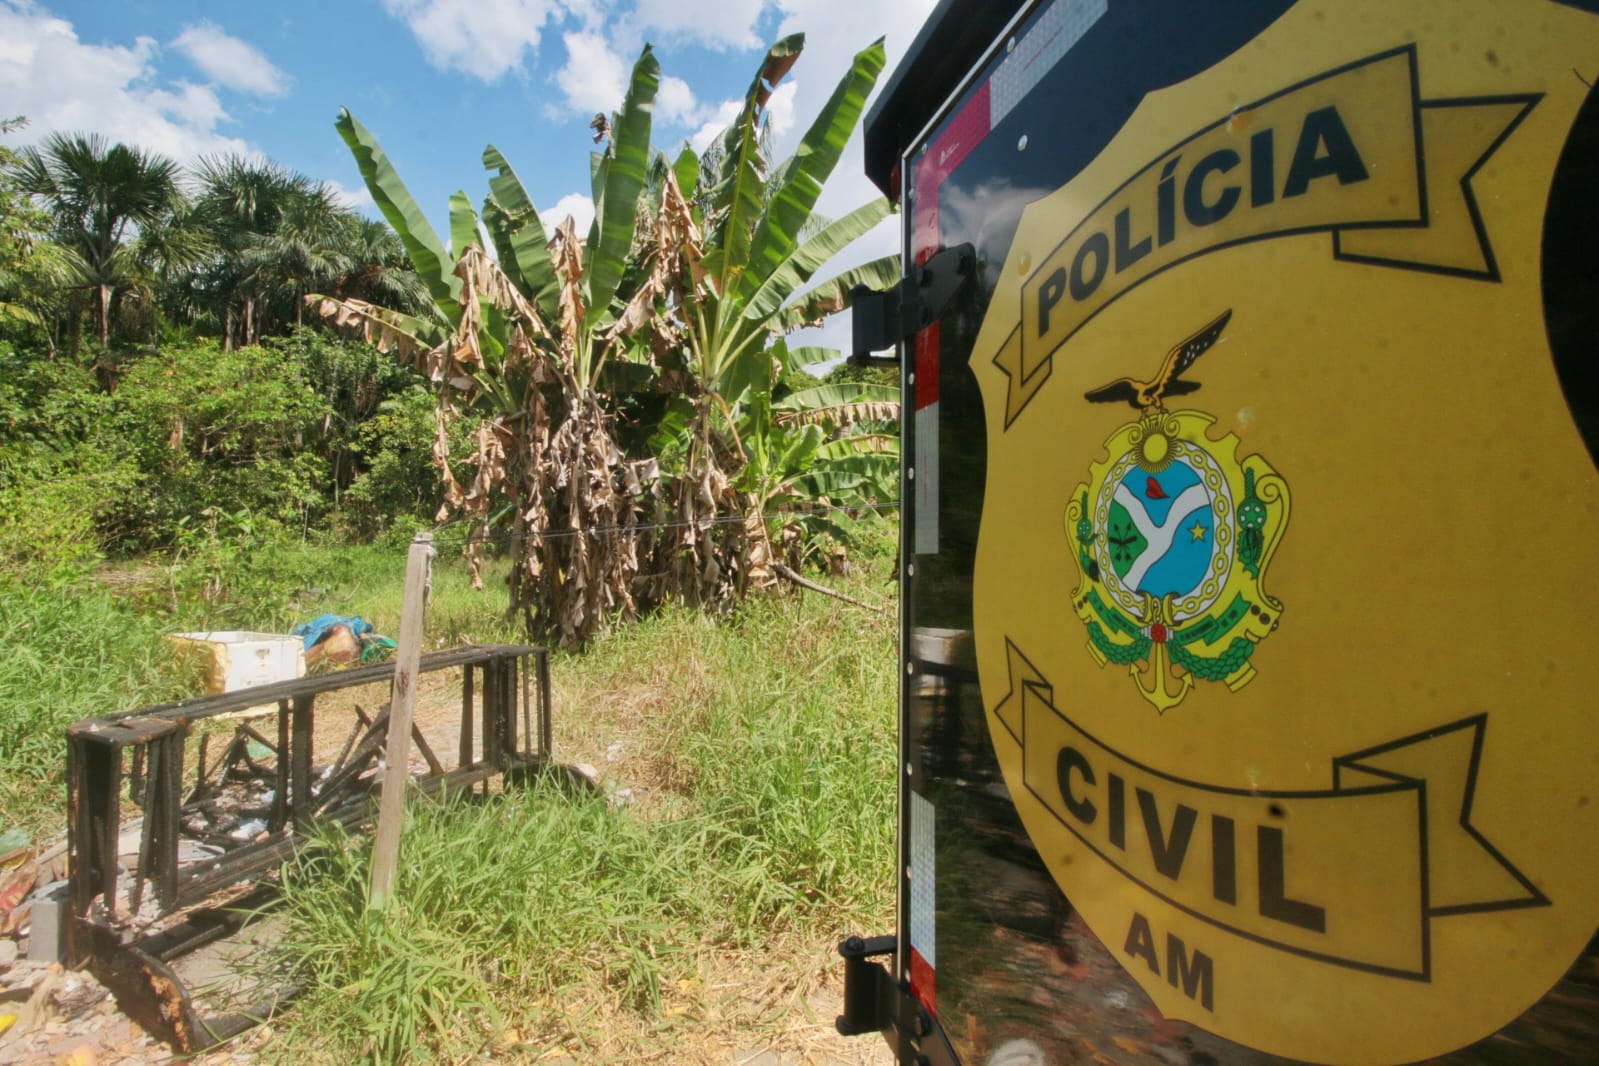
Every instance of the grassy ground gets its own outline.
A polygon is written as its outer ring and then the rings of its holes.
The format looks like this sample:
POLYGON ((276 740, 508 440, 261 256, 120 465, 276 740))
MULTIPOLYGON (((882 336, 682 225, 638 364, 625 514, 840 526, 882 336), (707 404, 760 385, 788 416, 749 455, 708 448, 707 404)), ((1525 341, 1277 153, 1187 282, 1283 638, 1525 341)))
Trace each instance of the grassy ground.
POLYGON ((64 827, 66 799, 64 785, 65 725, 80 718, 109 713, 189 694, 171 663, 171 651, 159 633, 110 590, 96 586, 71 592, 18 583, 0 587, 0 813, 0 826, 45 835, 64 827))
MULTIPOLYGON (((560 1050, 578 1062, 728 1062, 735 1051, 785 1042, 803 1011, 832 944, 855 931, 888 927, 892 916, 895 635, 892 610, 878 614, 811 594, 750 602, 733 617, 715 623, 690 612, 671 612, 618 632, 583 655, 556 659, 556 754, 597 764, 606 777, 601 795, 576 795, 549 784, 480 803, 418 801, 409 814, 395 908, 385 921, 368 920, 364 910, 366 842, 331 837, 306 858, 308 875, 292 882, 287 952, 314 989, 277 1027, 265 1053, 282 1061, 526 1059, 560 1050)), ((857 596, 885 599, 886 559, 877 573, 846 583, 857 596)))
MULTIPOLYGON (((329 836, 305 853, 300 874, 290 876, 284 954, 262 964, 295 968, 310 984, 300 1003, 251 1041, 268 1061, 526 1061, 727 1063, 737 1051, 777 1046, 802 1051, 837 1009, 835 942, 852 933, 888 929, 892 919, 895 620, 886 552, 834 585, 886 608, 877 613, 812 593, 757 599, 719 621, 678 610, 617 630, 581 655, 559 654, 554 662, 556 756, 600 768, 602 792, 587 796, 544 785, 475 803, 418 801, 409 814, 395 905, 382 923, 365 916, 366 841, 329 836)), ((165 634, 201 628, 280 630, 326 611, 360 614, 386 633, 398 632, 405 545, 382 548, 274 548, 251 560, 203 560, 106 572, 71 588, 0 587, 0 829, 20 826, 44 840, 64 824, 62 729, 73 720, 194 694, 196 681, 175 667, 165 634)), ((504 588, 492 574, 485 591, 472 591, 458 559, 445 551, 436 567, 426 624, 428 649, 522 637, 503 616, 504 588)))

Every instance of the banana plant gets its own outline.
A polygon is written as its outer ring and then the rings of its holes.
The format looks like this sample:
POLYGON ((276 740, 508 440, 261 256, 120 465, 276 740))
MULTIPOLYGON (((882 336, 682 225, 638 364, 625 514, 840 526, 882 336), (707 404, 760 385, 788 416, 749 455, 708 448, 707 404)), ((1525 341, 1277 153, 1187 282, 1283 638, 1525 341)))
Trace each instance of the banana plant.
MULTIPOLYGON (((612 125, 607 151, 593 154, 595 220, 584 243, 567 230, 547 240, 535 206, 507 159, 492 145, 484 149, 483 164, 492 174, 482 216, 495 246, 498 271, 525 303, 520 307, 492 298, 496 293, 477 293, 486 311, 511 312, 509 319, 477 316, 474 322, 500 328, 457 338, 465 349, 484 348, 499 356, 512 341, 511 333, 524 311, 537 322, 521 324, 549 337, 583 389, 593 387, 609 353, 626 338, 613 329, 618 291, 628 267, 640 195, 644 192, 649 163, 652 112, 660 78, 659 62, 647 45, 634 67, 622 108, 612 125), (566 270, 557 271, 558 255, 564 255, 566 270)), ((471 310, 463 294, 462 256, 469 247, 481 247, 479 217, 463 192, 452 195, 449 207, 451 242, 443 244, 376 139, 347 109, 341 111, 334 125, 354 156, 364 181, 385 218, 394 228, 433 299, 436 311, 434 327, 416 340, 444 343, 438 326, 460 335, 471 310)), ((469 377, 482 368, 457 367, 469 377)), ((361 312, 345 307, 345 316, 361 312)))
MULTIPOLYGON (((785 378, 796 368, 784 359, 783 335, 847 307, 854 285, 887 286, 898 277, 898 261, 888 256, 811 286, 816 274, 844 248, 890 216, 893 207, 880 197, 832 221, 816 216, 815 205, 861 117, 865 102, 885 65, 881 39, 859 53, 788 159, 771 166, 763 133, 770 98, 803 52, 803 34, 774 43, 749 86, 740 112, 702 161, 686 148, 664 175, 656 205, 656 218, 673 221, 649 245, 650 279, 635 293, 635 301, 678 322, 681 331, 671 339, 682 347, 697 391, 679 396, 666 423, 682 437, 669 452, 680 457, 686 478, 702 485, 723 483, 744 497, 743 552, 734 563, 758 583, 766 582, 776 552, 763 517, 785 497, 795 495, 805 476, 842 463, 884 466, 880 441, 828 440, 821 416, 810 425, 779 417, 774 405, 786 392, 785 378)), ((727 498, 725 494, 684 501, 678 519, 688 544, 678 546, 699 559, 727 498)), ((891 397, 854 394, 840 411, 853 402, 892 402, 891 397)), ((840 467, 835 487, 847 482, 840 467)))
POLYGON ((769 579, 775 556, 765 518, 768 507, 804 491, 868 495, 891 459, 882 436, 850 430, 860 417, 888 418, 892 397, 864 392, 804 393, 789 388, 800 358, 782 343, 782 334, 845 306, 853 284, 889 284, 897 268, 888 258, 814 285, 814 278, 836 253, 890 215, 892 207, 878 199, 836 220, 817 219, 813 209, 884 65, 881 41, 861 52, 788 161, 770 167, 763 128, 771 94, 801 54, 802 36, 774 44, 753 80, 739 115, 704 162, 687 148, 670 161, 650 148, 651 117, 661 72, 647 45, 635 66, 621 111, 600 126, 607 146, 592 156, 594 222, 582 240, 569 220, 548 238, 533 202, 507 158, 491 145, 481 156, 490 188, 478 211, 461 192, 451 197, 448 245, 434 232, 374 136, 346 111, 336 123, 383 215, 396 230, 434 300, 428 315, 406 315, 350 300, 317 299, 322 312, 419 363, 439 388, 439 429, 434 451, 446 483, 446 512, 510 534, 512 608, 565 645, 579 644, 610 618, 672 599, 714 603, 769 579), (448 462, 449 427, 465 417, 479 418, 472 478, 455 479, 448 462), (644 429, 629 437, 620 412, 644 429))
MULTIPOLYGON (((848 292, 855 284, 888 285, 898 276, 896 260, 889 256, 847 272, 798 300, 794 299, 819 268, 850 243, 871 230, 893 211, 880 197, 804 237, 813 224, 815 204, 860 119, 867 98, 882 71, 885 58, 881 39, 856 55, 851 66, 803 136, 793 156, 774 168, 768 165, 761 135, 769 99, 803 51, 804 37, 798 33, 774 44, 748 90, 740 111, 720 141, 716 167, 699 181, 705 192, 691 185, 678 190, 686 202, 702 201, 703 245, 680 248, 674 281, 681 305, 695 308, 686 326, 699 380, 731 401, 739 399, 732 386, 748 376, 742 363, 757 361, 771 337, 814 322, 848 306, 848 292)), ((673 169, 678 184, 699 171, 688 152, 673 169)))
POLYGON ((475 578, 482 545, 493 528, 506 529, 512 546, 511 610, 564 645, 578 645, 609 617, 637 609, 631 592, 639 561, 628 532, 636 522, 646 457, 626 456, 618 445, 609 399, 595 392, 608 360, 628 348, 638 327, 619 328, 617 313, 629 303, 630 261, 639 202, 648 176, 652 111, 660 77, 659 63, 647 45, 635 65, 621 110, 610 123, 607 148, 593 156, 595 222, 583 241, 569 219, 548 238, 531 197, 502 153, 491 145, 482 153, 490 187, 479 214, 463 192, 449 198, 449 244, 435 232, 374 135, 346 110, 335 122, 379 208, 399 236, 433 299, 430 314, 410 316, 353 300, 314 297, 321 313, 420 365, 440 390, 434 455, 446 488, 443 517, 466 517, 476 525, 472 555, 475 578), (450 427, 463 417, 477 420, 471 478, 457 479, 449 458, 450 427), (482 247, 486 230, 495 254, 482 247))

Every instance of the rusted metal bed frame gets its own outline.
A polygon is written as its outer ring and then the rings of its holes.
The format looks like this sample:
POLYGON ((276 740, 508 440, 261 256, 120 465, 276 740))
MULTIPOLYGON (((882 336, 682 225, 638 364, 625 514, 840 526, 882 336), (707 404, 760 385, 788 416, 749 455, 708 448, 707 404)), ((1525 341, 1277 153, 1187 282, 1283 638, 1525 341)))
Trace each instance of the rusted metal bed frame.
MULTIPOLYGON (((391 661, 75 722, 68 730, 68 960, 74 966, 86 965, 113 992, 124 1012, 179 1051, 195 1051, 252 1025, 272 1004, 223 1018, 201 1019, 168 962, 237 928, 240 912, 265 900, 264 893, 229 900, 226 906, 204 906, 216 893, 274 871, 319 822, 354 827, 376 816, 376 794, 370 771, 383 752, 388 712, 368 716, 357 706, 357 720, 337 757, 318 771, 314 740, 317 696, 365 685, 392 685, 394 665, 391 661), (220 853, 184 864, 179 849, 203 805, 240 774, 273 783, 263 832, 238 840, 211 833, 203 841, 220 853), (238 720, 225 752, 208 765, 206 752, 214 734, 201 731, 191 786, 185 793, 185 753, 198 724, 266 706, 261 717, 275 717, 275 738, 247 720, 238 720), (137 862, 130 876, 118 864, 124 804, 143 810, 137 862), (250 757, 252 739, 276 757, 264 766, 250 757), (156 905, 152 922, 144 904, 147 885, 156 905)), ((461 670, 459 762, 447 771, 415 725, 411 733, 428 770, 412 777, 419 793, 484 789, 496 775, 520 778, 545 766, 551 758, 551 703, 548 650, 522 645, 480 645, 429 654, 421 658, 420 673, 461 670)))

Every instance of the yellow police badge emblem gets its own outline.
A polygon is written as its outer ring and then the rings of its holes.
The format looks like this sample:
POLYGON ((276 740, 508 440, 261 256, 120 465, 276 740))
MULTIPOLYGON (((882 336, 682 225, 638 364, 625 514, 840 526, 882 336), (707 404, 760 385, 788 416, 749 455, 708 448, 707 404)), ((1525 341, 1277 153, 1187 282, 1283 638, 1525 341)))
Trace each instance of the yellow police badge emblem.
POLYGON ((983 264, 993 290, 969 356, 986 419, 986 461, 972 575, 972 639, 990 740, 1020 820, 1071 905, 1162 1013, 1278 1056, 1348 1064, 1423 1060, 1480 1039, 1520 1017, 1566 975, 1599 926, 1599 725, 1592 698, 1599 460, 1575 425, 1555 356, 1570 339, 1551 307, 1579 307, 1592 291, 1561 295, 1551 188, 1590 213, 1592 185, 1561 177, 1599 123, 1599 16, 1551 1, 1353 0, 1341 5, 1298 3, 1232 57, 1147 97, 1096 153, 1054 189, 1032 189, 1003 261, 983 264))

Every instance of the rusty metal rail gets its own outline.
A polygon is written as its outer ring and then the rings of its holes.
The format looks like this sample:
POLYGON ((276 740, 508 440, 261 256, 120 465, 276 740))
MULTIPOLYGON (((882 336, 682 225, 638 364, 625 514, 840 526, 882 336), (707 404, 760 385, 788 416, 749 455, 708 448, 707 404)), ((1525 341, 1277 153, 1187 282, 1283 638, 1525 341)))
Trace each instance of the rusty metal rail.
MULTIPOLYGON (((318 695, 368 685, 392 686, 392 661, 81 721, 68 728, 69 962, 90 967, 117 995, 125 1010, 180 1051, 196 1051, 221 1035, 218 1026, 200 1021, 166 961, 228 932, 215 907, 199 907, 221 891, 274 871, 318 822, 356 826, 375 816, 378 772, 383 757, 388 717, 386 705, 370 715, 357 703, 350 729, 336 756, 320 758, 314 746, 318 695), (135 864, 126 871, 119 862, 124 810, 131 806, 143 812, 135 864), (226 744, 215 760, 208 757, 213 741, 226 744), (231 725, 233 730, 199 728, 207 722, 231 725)), ((423 655, 421 673, 460 669, 460 723, 455 765, 447 767, 415 725, 411 733, 426 770, 411 776, 418 792, 474 790, 500 774, 527 774, 547 764, 552 754, 548 651, 521 645, 484 645, 423 655)))

